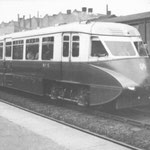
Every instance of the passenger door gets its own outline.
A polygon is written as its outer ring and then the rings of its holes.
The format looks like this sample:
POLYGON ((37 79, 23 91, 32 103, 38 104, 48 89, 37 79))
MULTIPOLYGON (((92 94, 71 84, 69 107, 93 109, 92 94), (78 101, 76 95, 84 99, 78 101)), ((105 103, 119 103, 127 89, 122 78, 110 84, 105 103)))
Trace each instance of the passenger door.
POLYGON ((9 87, 12 86, 13 79, 12 72, 12 39, 5 39, 4 44, 4 48, 5 46, 4 51, 4 62, 5 74, 4 85, 9 87))
POLYGON ((79 46, 80 46, 79 44, 80 38, 78 33, 64 33, 62 37, 62 79, 65 80, 69 80, 74 81, 74 77, 76 76, 77 71, 80 59, 79 54, 79 46))
POLYGON ((5 72, 4 63, 4 42, 0 42, 0 86, 3 86, 4 82, 4 70, 5 72))

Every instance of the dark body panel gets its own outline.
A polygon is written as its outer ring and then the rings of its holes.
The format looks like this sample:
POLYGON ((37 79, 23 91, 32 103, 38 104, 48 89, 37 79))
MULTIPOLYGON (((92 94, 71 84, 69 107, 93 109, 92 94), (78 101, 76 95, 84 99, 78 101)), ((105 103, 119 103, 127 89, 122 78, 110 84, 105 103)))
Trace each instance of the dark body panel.
MULTIPOLYGON (((85 63, 74 62, 70 63, 63 63, 62 75, 62 80, 66 82, 78 83, 82 85, 86 85, 90 87, 90 105, 97 105, 106 103, 113 100, 114 99, 121 93, 122 89, 121 85, 114 77, 110 75, 106 72, 102 70, 96 68, 90 65, 90 63, 84 62, 85 63)), ((101 65, 101 62, 100 63, 101 65)))
POLYGON ((84 63, 78 62, 74 62, 70 63, 66 62, 62 62, 32 61, 6 61, 5 64, 6 68, 5 75, 4 86, 36 94, 43 95, 44 93, 44 86, 43 82, 44 80, 49 81, 55 81, 63 83, 69 83, 74 84, 85 85, 89 87, 90 89, 90 105, 95 105, 109 102, 119 95, 121 91, 121 86, 119 82, 113 77, 102 70, 92 67, 89 63, 85 62, 84 63))
POLYGON ((4 76, 5 70, 5 63, 2 59, 0 62, 0 86, 3 86, 4 84, 4 78, 5 74, 4 76))
POLYGON ((141 84, 144 79, 148 76, 149 76, 150 70, 150 65, 149 67, 150 61, 150 59, 148 58, 125 58, 123 59, 113 60, 102 62, 103 63, 98 62, 92 63, 93 65, 109 69, 121 74, 122 75, 134 81, 138 84, 141 84))
POLYGON ((61 76, 60 70, 60 62, 56 63, 52 62, 36 61, 8 61, 4 63, 6 63, 5 81, 5 86, 21 90, 36 94, 43 95, 44 91, 43 92, 44 87, 43 83, 43 79, 56 80, 60 80, 61 76))
MULTIPOLYGON (((115 81, 117 80, 105 72, 90 65, 90 63, 86 62, 81 62, 83 63, 77 62, 73 62, 71 63, 63 63, 62 74, 62 80, 71 81, 84 84, 93 84, 98 85, 115 86, 119 86, 121 85, 117 82, 115 81)), ((98 63, 101 64, 101 62, 98 63)))
POLYGON ((150 68, 149 63, 150 65, 150 59, 145 57, 141 58, 130 58, 107 61, 103 63, 99 63, 99 62, 92 63, 92 65, 100 68, 104 70, 108 73, 110 74, 117 79, 122 86, 122 92, 118 98, 117 102, 116 107, 121 108, 130 106, 142 105, 150 103, 150 68))
MULTIPOLYGON (((111 101, 122 95, 127 96, 131 93, 137 93, 136 91, 138 89, 144 87, 145 99, 150 97, 150 92, 148 92, 150 85, 150 70, 149 66, 150 60, 147 58, 133 58, 131 59, 123 59, 113 60, 94 62, 65 62, 31 61, 9 61, 5 62, 5 75, 4 86, 5 86, 37 94, 42 95, 44 94, 44 87, 43 80, 50 81, 56 81, 62 83, 66 83, 84 85, 88 86, 90 90, 90 100, 89 105, 97 105, 106 103, 111 101), (136 87, 135 91, 126 92, 130 86, 136 87)), ((143 95, 141 91, 132 98, 137 99, 143 95)), ((1 75, 4 73, 2 68, 1 75)), ((2 67, 3 66, 3 62, 1 62, 2 67)))
POLYGON ((149 63, 150 65, 150 60, 147 56, 142 58, 128 58, 112 60, 84 63, 69 63, 63 64, 63 74, 65 74, 62 79, 68 82, 76 82, 81 84, 85 84, 90 86, 90 99, 92 99, 90 102, 91 105, 100 104, 106 103, 115 99, 120 96, 120 98, 123 98, 124 100, 119 99, 118 101, 118 105, 122 108, 121 103, 125 106, 125 102, 127 105, 133 106, 131 105, 137 105, 141 103, 149 103, 150 93, 150 70, 149 63), (137 102, 137 101, 141 101, 142 102, 137 102), (133 89, 129 88, 134 88, 134 91, 133 89))

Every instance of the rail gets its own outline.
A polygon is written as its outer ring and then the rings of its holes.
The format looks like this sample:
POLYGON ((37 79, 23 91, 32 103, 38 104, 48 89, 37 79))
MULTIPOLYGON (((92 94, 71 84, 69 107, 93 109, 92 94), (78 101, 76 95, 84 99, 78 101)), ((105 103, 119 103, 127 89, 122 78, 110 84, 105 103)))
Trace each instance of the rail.
MULTIPOLYGON (((80 131, 83 132, 87 133, 96 137, 109 141, 124 147, 128 148, 132 150, 141 150, 141 149, 127 144, 113 139, 109 138, 105 136, 100 135, 85 129, 79 127, 65 122, 51 117, 41 113, 31 110, 27 108, 25 108, 21 106, 14 104, 10 102, 6 101, 2 99, 0 99, 0 101, 7 104, 18 108, 23 110, 34 114, 42 117, 56 122, 62 124, 66 126, 68 126, 75 129, 80 131)), ((101 115, 104 117, 111 117, 113 116, 114 119, 121 121, 123 121, 123 119, 122 118, 117 116, 117 117, 114 116, 116 115, 111 115, 107 113, 103 113, 103 111, 101 115)), ((131 120, 130 120, 131 123, 133 121, 131 120)), ((125 120, 127 121, 129 122, 129 120, 125 120)))

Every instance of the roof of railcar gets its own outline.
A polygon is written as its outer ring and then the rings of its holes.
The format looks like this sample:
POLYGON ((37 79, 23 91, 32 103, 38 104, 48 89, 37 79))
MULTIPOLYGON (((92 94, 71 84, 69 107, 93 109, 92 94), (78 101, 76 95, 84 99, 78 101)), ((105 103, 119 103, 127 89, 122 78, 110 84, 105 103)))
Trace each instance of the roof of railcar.
POLYGON ((41 28, 33 30, 19 32, 5 35, 0 37, 0 39, 9 38, 19 38, 35 36, 49 34, 61 33, 70 32, 75 32, 91 34, 107 35, 118 36, 139 36, 139 33, 134 27, 127 25, 119 23, 113 23, 105 22, 107 23, 101 22, 92 22, 88 23, 84 22, 86 23, 73 23, 62 25, 55 26, 51 27, 41 28))

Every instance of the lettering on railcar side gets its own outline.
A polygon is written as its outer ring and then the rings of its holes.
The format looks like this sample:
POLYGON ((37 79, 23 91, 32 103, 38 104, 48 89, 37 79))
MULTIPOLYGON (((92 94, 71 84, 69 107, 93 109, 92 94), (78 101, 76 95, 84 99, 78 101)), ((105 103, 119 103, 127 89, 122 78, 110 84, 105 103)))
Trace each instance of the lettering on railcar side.
POLYGON ((142 71, 146 70, 146 65, 144 63, 140 63, 139 66, 142 71))
POLYGON ((42 67, 43 66, 45 68, 49 68, 50 67, 49 63, 43 63, 42 67))

